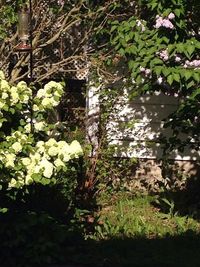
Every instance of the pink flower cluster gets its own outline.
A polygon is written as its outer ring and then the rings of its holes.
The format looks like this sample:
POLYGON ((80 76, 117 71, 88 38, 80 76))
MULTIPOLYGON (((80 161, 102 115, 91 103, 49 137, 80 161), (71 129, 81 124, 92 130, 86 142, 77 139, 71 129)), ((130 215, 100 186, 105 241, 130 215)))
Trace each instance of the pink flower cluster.
POLYGON ((162 51, 157 53, 162 60, 167 61, 169 59, 169 55, 167 49, 166 50, 162 50, 162 51))
POLYGON ((174 26, 170 20, 174 19, 175 17, 174 13, 170 13, 167 18, 164 18, 158 15, 156 17, 156 23, 154 27, 158 29, 158 28, 163 27, 167 28, 174 29, 174 26))
POLYGON ((176 55, 175 58, 175 62, 180 62, 181 61, 181 57, 178 55, 176 55))
POLYGON ((57 0, 58 5, 64 5, 65 0, 57 0))
POLYGON ((193 68, 199 68, 200 66, 200 60, 195 60, 191 61, 187 60, 186 61, 184 65, 184 68, 192 67, 193 68))
POLYGON ((151 70, 147 68, 141 67, 140 65, 140 71, 146 76, 144 77, 149 77, 151 73, 151 70))

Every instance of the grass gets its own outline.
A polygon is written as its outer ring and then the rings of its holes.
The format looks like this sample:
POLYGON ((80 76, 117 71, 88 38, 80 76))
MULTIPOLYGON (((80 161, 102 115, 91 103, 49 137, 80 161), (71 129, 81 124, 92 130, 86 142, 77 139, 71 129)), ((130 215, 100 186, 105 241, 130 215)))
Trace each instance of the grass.
POLYGON ((140 197, 134 197, 124 194, 120 194, 113 196, 107 196, 99 200, 99 204, 103 207, 98 213, 100 224, 96 226, 96 232, 85 241, 76 248, 74 257, 70 253, 70 259, 74 262, 88 266, 107 267, 133 267, 175 267, 179 266, 186 267, 196 267, 200 266, 200 222, 186 216, 181 216, 174 214, 172 209, 168 214, 163 213, 152 204, 157 198, 148 196, 140 197))
POLYGON ((186 216, 178 216, 178 214, 173 214, 172 204, 169 208, 170 212, 167 214, 160 212, 159 208, 156 208, 152 203, 157 201, 156 197, 147 196, 139 197, 133 197, 121 194, 110 199, 109 202, 103 200, 103 206, 101 212, 99 213, 102 226, 97 226, 96 231, 96 236, 100 239, 105 239, 115 237, 121 238, 128 237, 137 237, 156 238, 175 235, 179 234, 183 234, 188 231, 192 231, 196 233, 200 233, 200 223, 199 223, 193 219, 186 216))
POLYGON ((162 198, 161 205, 168 206, 168 213, 162 212, 155 204, 159 199, 155 196, 135 196, 125 193, 119 193, 114 195, 102 195, 97 201, 100 208, 96 215, 98 223, 81 223, 79 227, 72 224, 72 228, 61 224, 43 214, 18 214, 18 220, 14 220, 15 217, 7 217, 12 227, 8 228, 6 222, 1 221, 1 229, 3 240, 3 251, 1 248, 0 262, 3 262, 2 267, 25 266, 51 267, 49 266, 42 263, 54 263, 58 265, 67 266, 71 263, 71 266, 104 267, 194 267, 200 266, 200 222, 188 216, 180 216, 176 211, 174 202, 162 198), (91 229, 96 230, 88 233, 84 232, 86 224, 91 229), (81 233, 85 233, 85 240, 81 233), (6 233, 3 229, 7 229, 6 233), (51 257, 50 261, 47 259, 51 257))

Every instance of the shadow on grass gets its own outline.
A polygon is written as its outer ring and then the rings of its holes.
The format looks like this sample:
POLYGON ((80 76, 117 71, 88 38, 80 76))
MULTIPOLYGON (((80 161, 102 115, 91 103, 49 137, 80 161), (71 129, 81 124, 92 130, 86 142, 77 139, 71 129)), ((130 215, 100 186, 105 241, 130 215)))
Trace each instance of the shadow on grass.
POLYGON ((147 239, 142 237, 115 239, 99 241, 90 240, 84 241, 80 236, 72 234, 67 236, 64 234, 66 230, 60 229, 56 231, 56 226, 52 229, 50 223, 46 228, 40 227, 40 237, 37 229, 30 228, 29 239, 27 239, 25 244, 21 239, 21 246, 16 247, 14 241, 24 237, 24 233, 18 232, 16 236, 13 236, 13 242, 12 246, 8 246, 5 250, 0 250, 0 257, 1 267, 23 266, 46 267, 74 267, 83 266, 90 267, 94 266, 99 267, 171 267, 183 266, 181 267, 196 267, 200 266, 200 236, 192 232, 188 232, 181 236, 177 236, 153 239, 147 239), (53 240, 53 235, 57 235, 57 238, 53 240), (41 242, 43 238, 46 242, 41 242), (51 228, 53 232, 48 231, 51 228), (47 239, 47 234, 49 235, 47 239))
MULTIPOLYGON (((192 231, 187 231, 184 235, 168 236, 161 238, 155 238, 149 239, 142 236, 127 238, 122 238, 98 241, 92 240, 84 240, 85 231, 91 224, 87 224, 80 221, 67 213, 65 219, 57 215, 63 214, 63 209, 59 210, 59 206, 63 207, 63 202, 67 208, 68 203, 65 198, 55 198, 55 189, 45 191, 43 187, 41 192, 44 198, 34 196, 25 201, 26 205, 22 201, 24 198, 19 197, 20 201, 17 206, 15 201, 14 207, 11 200, 9 204, 11 211, 0 214, 0 267, 27 267, 32 266, 42 267, 61 266, 66 267, 70 266, 107 267, 176 267, 196 267, 200 266, 200 236, 192 231)), ((6 203, 9 199, 4 199, 6 203)))
MULTIPOLYGON (((196 267, 200 266, 200 237, 191 232, 189 232, 182 236, 168 237, 160 239, 133 238, 117 239, 97 242, 93 241, 83 243, 78 247, 74 248, 74 253, 76 250, 76 253, 69 256, 68 261, 78 265, 82 264, 88 266, 111 267, 124 267, 128 266, 139 267, 175 267, 179 266, 188 267, 196 267)), ((69 255, 69 252, 65 254, 69 255)), ((72 247, 68 249, 73 249, 72 247)))
POLYGON ((12 267, 44 266, 44 264, 61 263, 65 261, 65 247, 73 247, 74 242, 79 243, 83 241, 84 230, 86 226, 86 222, 85 218, 90 212, 77 207, 74 190, 67 190, 60 184, 53 186, 34 185, 21 189, 12 189, 2 188, 0 196, 0 266, 12 267))
POLYGON ((161 212, 168 213, 176 214, 183 216, 188 216, 193 218, 199 221, 200 219, 200 175, 196 175, 198 176, 193 176, 188 179, 184 188, 180 190, 180 189, 176 190, 172 189, 167 189, 163 192, 162 192, 156 195, 158 196, 156 203, 152 201, 152 204, 159 208, 161 212))

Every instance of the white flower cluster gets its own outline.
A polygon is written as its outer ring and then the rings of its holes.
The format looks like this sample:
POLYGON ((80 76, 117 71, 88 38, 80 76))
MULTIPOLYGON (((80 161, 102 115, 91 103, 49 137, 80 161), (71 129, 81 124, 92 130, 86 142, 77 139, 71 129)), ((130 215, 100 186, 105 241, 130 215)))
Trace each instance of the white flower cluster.
POLYGON ((22 108, 21 104, 27 104, 29 100, 32 96, 32 92, 30 88, 29 89, 26 83, 22 81, 17 84, 17 86, 10 86, 8 82, 5 79, 3 72, 0 72, 0 111, 4 111, 3 110, 7 111, 12 107, 20 109, 20 107, 22 108), (18 104, 20 104, 20 106, 15 106, 18 104))
POLYGON ((0 149, 0 160, 4 165, 7 168, 11 168, 11 169, 15 168, 17 163, 16 160, 18 156, 18 154, 22 152, 24 146, 28 144, 31 144, 31 141, 27 135, 22 133, 19 131, 14 131, 11 136, 6 136, 5 138, 5 142, 3 143, 9 143, 9 147, 4 148, 0 149))
MULTIPOLYGON (((57 141, 51 137, 47 142, 41 141, 37 142, 36 145, 30 153, 28 157, 22 157, 18 160, 18 164, 22 164, 22 171, 16 173, 16 178, 12 178, 12 179, 9 185, 11 187, 22 186, 25 184, 29 184, 33 182, 40 182, 48 184, 53 180, 49 178, 54 178, 60 172, 66 172, 66 163, 75 158, 79 158, 83 153, 83 151, 78 141, 75 140, 70 144, 64 141, 57 141), (23 177, 23 179, 20 178, 23 177)), ((17 159, 15 154, 9 154, 8 159, 13 162, 17 159)), ((11 168, 15 168, 13 164, 8 166, 11 168)))
POLYGON ((61 97, 63 94, 63 88, 61 84, 53 81, 50 82, 43 87, 45 88, 38 90, 38 91, 35 98, 34 99, 35 104, 33 106, 33 110, 36 111, 40 111, 48 109, 51 109, 57 106, 60 102, 61 97))
POLYGON ((136 21, 136 25, 139 27, 141 27, 141 31, 144 32, 146 28, 145 29, 144 22, 145 21, 137 20, 136 21))
MULTIPOLYGON (((48 125, 44 120, 42 121, 38 121, 35 119, 33 119, 32 122, 33 131, 36 133, 39 132, 46 132, 46 127, 47 129, 48 125)), ((27 119, 26 121, 26 125, 24 125, 24 129, 25 133, 31 133, 31 119, 27 119)))
POLYGON ((65 141, 57 141, 52 138, 49 139, 48 131, 49 127, 49 123, 46 119, 49 110, 54 108, 60 103, 61 97, 64 91, 61 84, 53 81, 45 85, 44 88, 39 90, 34 98, 32 96, 32 92, 25 82, 20 82, 15 86, 10 86, 8 82, 5 79, 4 73, 0 70, 0 128, 6 119, 6 112, 13 114, 15 120, 15 112, 18 111, 15 123, 19 128, 12 129, 12 124, 11 122, 10 135, 1 135, 0 152, 0 164, 1 168, 7 171, 9 183, 9 187, 14 187, 18 188, 33 182, 47 184, 56 182, 57 175, 65 175, 70 165, 70 161, 79 157, 84 153, 78 141, 76 140, 69 144, 65 141), (36 133, 43 131, 43 133, 39 135, 36 133), (31 107, 33 107, 32 113, 30 111, 31 107))

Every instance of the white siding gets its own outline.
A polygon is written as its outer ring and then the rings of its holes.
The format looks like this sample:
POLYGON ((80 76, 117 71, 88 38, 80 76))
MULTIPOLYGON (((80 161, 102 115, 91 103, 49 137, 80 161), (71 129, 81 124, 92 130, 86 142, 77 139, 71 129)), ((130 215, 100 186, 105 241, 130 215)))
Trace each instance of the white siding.
MULTIPOLYGON (((116 156, 131 157, 154 159, 161 158, 163 153, 159 140, 160 133, 168 137, 171 135, 171 130, 163 128, 163 119, 177 109, 179 99, 175 96, 171 96, 160 93, 155 93, 157 94, 141 96, 134 99, 134 101, 129 101, 125 94, 121 97, 113 108, 113 112, 110 116, 110 119, 107 125, 108 140, 109 144, 116 145, 116 156), (127 123, 133 122, 133 127, 129 128, 126 127, 127 123)), ((177 151, 172 152, 169 158, 179 160, 196 160, 200 158, 200 153, 194 151, 189 148, 185 148, 184 155, 177 151)), ((94 101, 96 104, 95 108, 99 109, 97 95, 94 99, 89 101, 89 106, 88 107, 91 113, 93 109, 94 101)), ((90 135, 93 131, 93 127, 91 124, 90 131, 90 135)), ((91 87, 91 92, 95 89, 91 87)), ((98 126, 94 124, 94 129, 98 126)))

